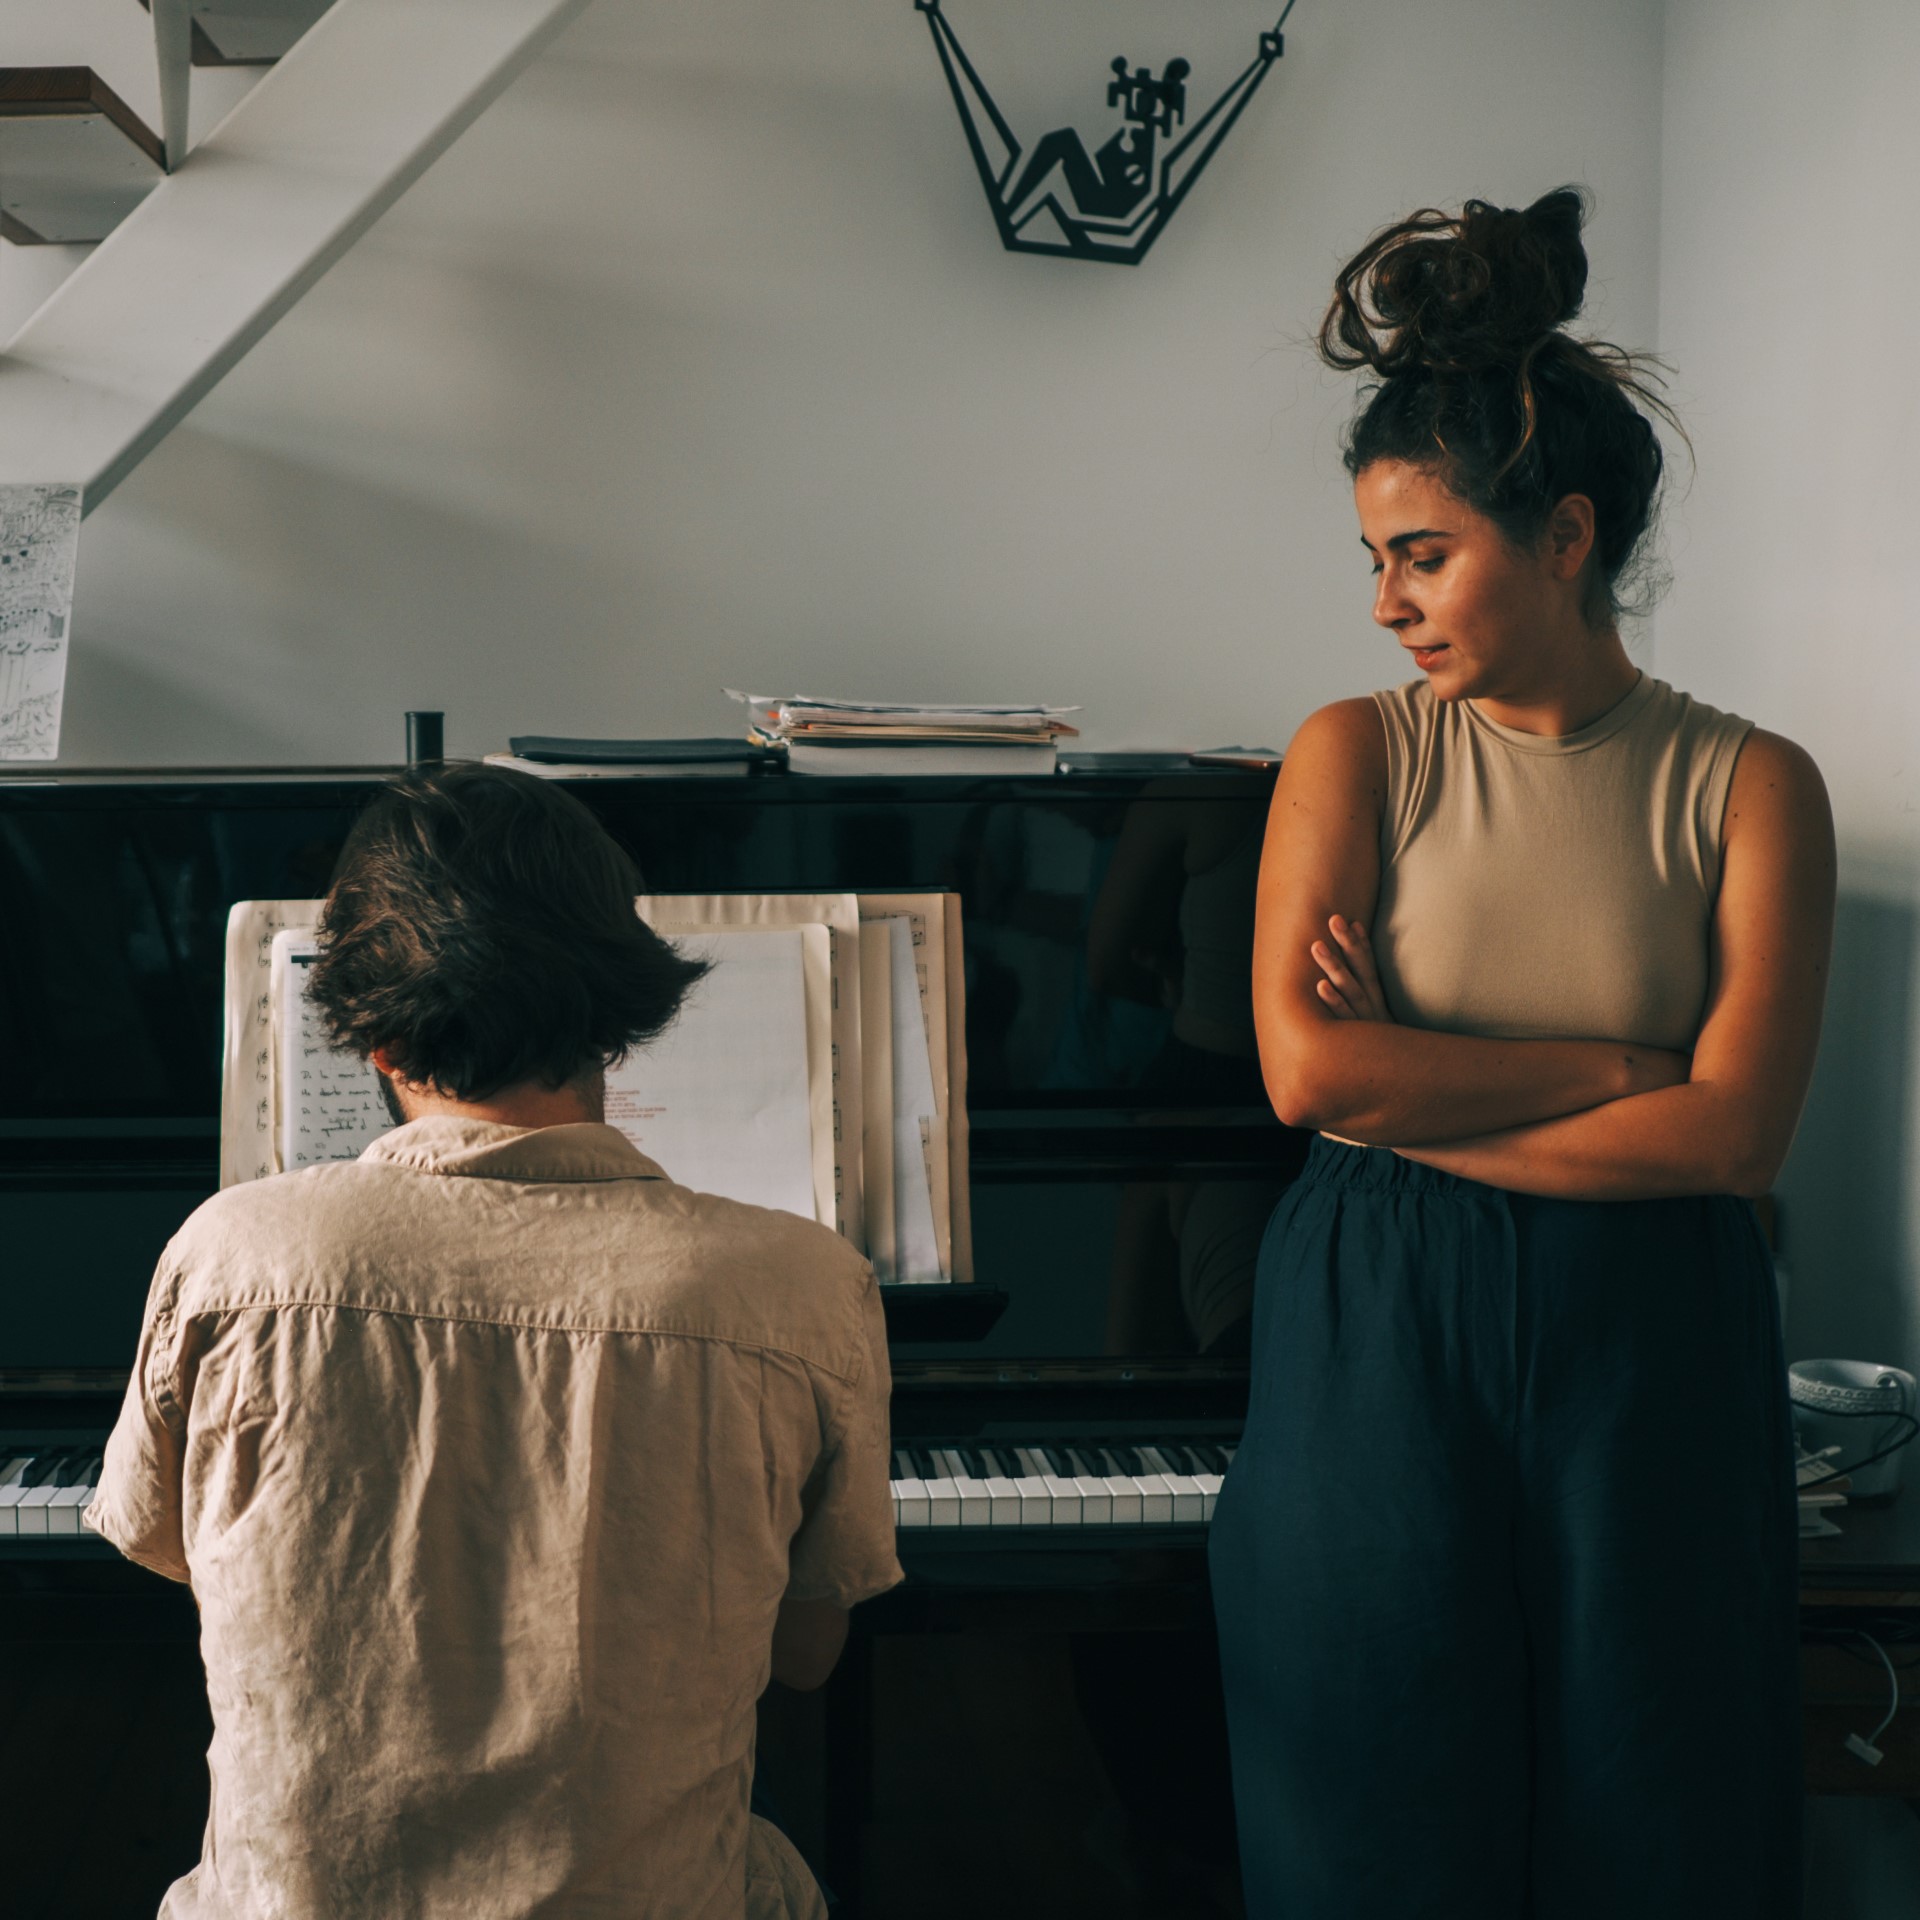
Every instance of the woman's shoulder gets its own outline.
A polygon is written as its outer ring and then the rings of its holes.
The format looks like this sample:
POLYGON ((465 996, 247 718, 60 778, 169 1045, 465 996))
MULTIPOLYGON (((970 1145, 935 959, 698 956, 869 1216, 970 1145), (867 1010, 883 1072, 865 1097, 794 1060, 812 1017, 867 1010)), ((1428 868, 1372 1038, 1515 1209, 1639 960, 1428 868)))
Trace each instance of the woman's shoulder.
POLYGON ((1328 789, 1367 790, 1377 796, 1385 783, 1388 758, 1387 739, 1380 711, 1371 695, 1335 701, 1314 711, 1299 726, 1284 753, 1280 790, 1297 795, 1305 784, 1328 789))
POLYGON ((1794 741, 1774 732, 1744 723, 1745 729, 1733 776, 1730 811, 1740 804, 1750 804, 1763 792, 1780 796, 1780 803, 1793 812, 1804 812, 1811 808, 1827 814, 1830 806, 1823 777, 1810 752, 1794 741))
POLYGON ((1755 730, 1751 721, 1730 711, 1719 708, 1665 681, 1648 675, 1651 694, 1645 710, 1650 717, 1656 716, 1664 729, 1704 741, 1739 742, 1755 730))
POLYGON ((1381 758, 1385 747, 1384 713, 1375 694, 1337 700, 1314 711, 1297 729, 1284 757, 1288 761, 1298 757, 1381 758))

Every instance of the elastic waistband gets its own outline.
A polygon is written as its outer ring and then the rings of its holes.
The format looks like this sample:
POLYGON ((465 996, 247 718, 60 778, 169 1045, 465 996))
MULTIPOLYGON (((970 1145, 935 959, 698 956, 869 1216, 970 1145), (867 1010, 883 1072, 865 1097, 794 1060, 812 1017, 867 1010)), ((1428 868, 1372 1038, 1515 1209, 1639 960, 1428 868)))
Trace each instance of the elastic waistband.
POLYGON ((1509 1198, 1506 1192, 1405 1158, 1391 1150, 1340 1143, 1318 1134, 1313 1139, 1301 1178, 1303 1182, 1346 1190, 1458 1198, 1509 1198))

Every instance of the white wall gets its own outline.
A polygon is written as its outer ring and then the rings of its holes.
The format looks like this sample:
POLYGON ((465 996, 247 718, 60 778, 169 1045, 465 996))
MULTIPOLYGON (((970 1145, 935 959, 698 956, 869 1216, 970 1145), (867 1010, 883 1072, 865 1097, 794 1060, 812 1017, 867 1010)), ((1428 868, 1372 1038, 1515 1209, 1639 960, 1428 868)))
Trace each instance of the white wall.
MULTIPOLYGON (((997 241, 924 25, 907 1, 600 0, 85 527, 63 764, 390 759, 405 706, 444 706, 454 751, 498 746, 509 732, 732 731, 723 683, 951 698, 1083 700, 1090 745, 1188 745, 1285 736, 1312 705, 1399 676, 1399 661, 1367 621, 1367 582, 1334 445, 1351 387, 1319 373, 1303 347, 1337 264, 1373 227, 1423 201, 1523 200, 1571 178, 1595 188, 1595 320, 1619 338, 1647 341, 1656 317, 1659 0, 1434 0, 1411 33, 1402 0, 1306 0, 1288 26, 1288 52, 1144 266, 1128 269, 1006 255, 997 241)), ((1199 100, 1245 64, 1271 2, 951 0, 950 16, 1007 111, 1029 136, 1070 121, 1103 134, 1108 60, 1190 58, 1199 100)), ((0 313, 22 262, 0 248, 0 313)))
MULTIPOLYGON (((1786 1337, 1790 1356, 1838 1355, 1920 1365, 1920 1232, 1915 1203, 1920 1070, 1920 647, 1912 633, 1920 374, 1912 317, 1920 303, 1920 224, 1913 215, 1920 142, 1911 96, 1920 68, 1920 10, 1909 0, 1669 0, 1665 65, 1660 342, 1680 370, 1676 390, 1698 450, 1697 479, 1671 518, 1676 585, 1658 620, 1660 673, 1803 743, 1821 764, 1833 797, 1841 854, 1841 898, 1826 1030, 1809 1107, 1780 1185, 1785 1247, 1794 1282, 1786 1337)), ((1905 1920, 1920 1882, 1920 1830, 1887 1802, 1813 1801, 1807 1850, 1814 1920, 1905 1920)))
POLYGON ((1833 797, 1842 857, 1842 899, 1828 1022, 1813 1097, 1781 1189, 1794 1287, 1788 1338, 1793 1355, 1838 1354, 1920 1365, 1920 1227, 1915 1208, 1920 1032, 1920 646, 1915 633, 1916 455, 1920 453, 1920 363, 1912 318, 1920 306, 1920 125, 1911 104, 1920 65, 1920 10, 1909 0, 1672 0, 1667 43, 1660 340, 1682 372, 1678 392, 1698 448, 1698 477, 1673 522, 1677 584, 1660 617, 1658 655, 1662 674, 1803 743, 1821 764, 1833 797))

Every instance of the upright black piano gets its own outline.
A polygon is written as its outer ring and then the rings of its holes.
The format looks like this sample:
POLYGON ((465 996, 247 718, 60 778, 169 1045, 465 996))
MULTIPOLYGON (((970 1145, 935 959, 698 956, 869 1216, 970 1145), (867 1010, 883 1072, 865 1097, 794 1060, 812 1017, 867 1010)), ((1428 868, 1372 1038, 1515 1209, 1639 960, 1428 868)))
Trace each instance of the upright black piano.
MULTIPOLYGON (((1075 756, 1053 777, 854 779, 762 774, 575 782, 654 890, 957 890, 964 914, 975 1283, 887 1288, 905 1587, 869 1606, 826 1702, 828 1777, 812 1838, 852 1912, 902 1911, 861 1851, 874 1826, 875 1786, 912 1770, 889 1746, 888 1647, 974 1648, 991 1635, 1061 1635, 1082 1727, 1125 1828, 1115 1846, 1152 1854, 1156 1819, 1187 1833, 1195 1860, 1219 1851, 1229 1821, 1205 1582, 1205 1516, 1243 1415, 1254 1263, 1264 1224, 1306 1146, 1270 1113, 1255 1058, 1249 987, 1255 878, 1271 775, 1191 767, 1173 756, 1075 756)), ((191 1600, 86 1536, 76 1512, 127 1376, 149 1278, 165 1240, 217 1183, 224 930, 234 900, 322 895, 348 824, 387 769, 0 777, 0 1471, 35 1485, 0 1508, 0 1795, 11 1809, 10 1913, 151 1913, 161 1886, 194 1858, 194 1780, 143 1772, 128 1743, 204 1745, 205 1701, 193 1693, 191 1600), (89 1797, 142 1796, 146 1853, 131 1865, 96 1859, 89 1797), (105 1700, 56 1714, 65 1673, 90 1675, 105 1700), (171 1690, 133 1710, 136 1678, 166 1669, 171 1690)), ((1024 1913, 1018 1859, 1001 1862, 1002 1913, 1024 1913)), ((915 1736, 940 1746, 938 1688, 915 1736)))

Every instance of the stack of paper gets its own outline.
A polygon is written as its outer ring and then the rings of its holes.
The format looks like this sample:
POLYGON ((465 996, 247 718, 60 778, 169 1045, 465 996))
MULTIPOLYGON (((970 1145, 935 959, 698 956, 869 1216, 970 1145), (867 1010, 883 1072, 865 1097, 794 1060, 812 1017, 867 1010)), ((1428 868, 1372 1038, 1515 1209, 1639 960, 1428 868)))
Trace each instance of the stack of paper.
MULTIPOLYGON (((945 893, 643 895, 635 909, 657 931, 713 964, 667 1035, 608 1071, 606 1116, 680 1184, 820 1220, 868 1254, 883 1282, 971 1280, 963 995, 958 897, 945 893)), ((222 1184, 355 1156, 392 1125, 370 1064, 334 1051, 307 993, 320 901, 241 902, 229 917, 222 1184)))
POLYGON ((802 696, 760 696, 729 690, 729 696, 749 707, 749 742, 785 750, 790 771, 841 774, 962 773, 1052 773, 1056 764, 1058 739, 1078 732, 1063 717, 1079 709, 1032 706, 894 706, 802 696))

